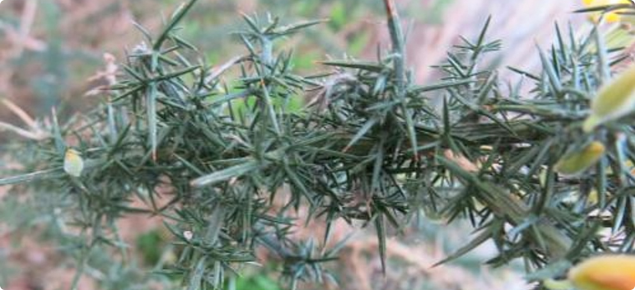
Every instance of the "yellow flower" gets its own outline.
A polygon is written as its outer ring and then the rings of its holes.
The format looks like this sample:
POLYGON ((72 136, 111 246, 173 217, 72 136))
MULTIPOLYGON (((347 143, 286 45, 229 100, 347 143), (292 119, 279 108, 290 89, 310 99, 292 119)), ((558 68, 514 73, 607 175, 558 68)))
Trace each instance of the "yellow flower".
POLYGON ((608 121, 614 120, 629 114, 635 109, 635 65, 632 65, 614 79, 602 87, 599 91, 597 96, 591 101, 591 114, 585 121, 583 125, 584 132, 590 132, 596 127, 608 121))
POLYGON ((635 256, 623 255, 602 255, 590 258, 570 269, 566 280, 554 280, 550 279, 543 281, 543 285, 548 289, 555 290, 570 290, 574 288, 577 290, 633 290, 635 287, 635 256))
MULTIPOLYGON (((628 0, 583 0, 583 4, 588 7, 592 7, 609 5, 622 4, 633 4, 628 0)), ((614 10, 604 14, 603 18, 610 23, 619 22, 621 19, 621 15, 614 10)), ((595 23, 599 20, 601 13, 592 14, 591 18, 595 23)))
POLYGON ((568 274, 568 279, 578 290, 631 290, 635 288, 635 256, 625 255, 602 255, 590 258, 571 269, 568 274))
POLYGON ((556 171, 562 174, 569 175, 576 175, 582 173, 597 162, 603 155, 605 151, 605 146, 600 142, 594 141, 582 149, 581 150, 569 153, 564 156, 556 163, 555 168, 556 171))
POLYGON ((64 158, 64 166, 63 164, 64 171, 70 175, 77 177, 81 176, 84 167, 84 163, 80 153, 74 149, 70 148, 66 150, 64 158))

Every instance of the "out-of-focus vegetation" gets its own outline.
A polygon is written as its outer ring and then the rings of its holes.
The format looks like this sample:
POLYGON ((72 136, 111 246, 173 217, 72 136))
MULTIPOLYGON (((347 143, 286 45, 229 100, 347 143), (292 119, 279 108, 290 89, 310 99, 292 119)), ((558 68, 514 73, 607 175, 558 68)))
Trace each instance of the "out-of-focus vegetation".
MULTIPOLYGON (((41 1, 25 0, 21 1, 6 1, 0 8, 0 97, 9 98, 21 104, 28 104, 27 110, 37 115, 47 114, 53 106, 62 107, 75 106, 67 111, 57 108, 63 112, 69 112, 91 104, 90 98, 83 97, 84 92, 97 85, 86 80, 102 67, 104 51, 113 54, 121 61, 125 47, 131 49, 143 39, 133 26, 133 21, 151 29, 156 29, 170 11, 180 1, 73 1, 41 1)), ((200 4, 191 16, 192 21, 183 24, 183 38, 195 40, 203 56, 209 64, 221 63, 232 56, 237 46, 228 35, 243 25, 236 16, 240 14, 267 11, 272 15, 280 16, 290 20, 326 18, 332 20, 319 31, 308 32, 301 42, 291 40, 283 45, 301 52, 294 60, 294 66, 304 71, 326 55, 340 56, 345 52, 359 54, 369 43, 372 30, 364 29, 365 23, 377 20, 372 16, 380 6, 375 4, 365 4, 359 1, 207 1, 200 4)))
MULTIPOLYGON (((161 1, 145 0, 125 1, 121 0, 95 1, 66 0, 48 1, 24 0, 12 1, 8 0, 0 6, 0 98, 9 98, 24 106, 30 112, 36 115, 47 114, 54 105, 62 112, 71 112, 90 105, 94 100, 83 97, 84 93, 99 83, 87 81, 103 65, 103 52, 111 53, 121 60, 124 54, 124 47, 130 49, 142 39, 133 26, 133 21, 151 29, 157 29, 171 8, 181 2, 173 0, 161 1)), ((327 0, 323 1, 264 1, 238 0, 234 1, 207 1, 199 5, 188 22, 183 24, 182 37, 194 40, 207 62, 211 64, 220 63, 232 56, 238 44, 227 36, 244 24, 235 17, 241 13, 266 12, 292 21, 303 19, 329 19, 319 30, 303 32, 304 36, 283 44, 299 52, 293 60, 297 69, 305 71, 327 55, 339 57, 346 53, 352 55, 373 52, 378 43, 377 32, 383 20, 375 16, 381 11, 381 4, 360 0, 342 1, 327 0)), ((422 22, 432 24, 440 22, 440 17, 451 0, 422 4, 416 1, 403 7, 403 11, 416 16, 422 22)), ((0 116, 10 117, 5 108, 0 108, 0 116)))

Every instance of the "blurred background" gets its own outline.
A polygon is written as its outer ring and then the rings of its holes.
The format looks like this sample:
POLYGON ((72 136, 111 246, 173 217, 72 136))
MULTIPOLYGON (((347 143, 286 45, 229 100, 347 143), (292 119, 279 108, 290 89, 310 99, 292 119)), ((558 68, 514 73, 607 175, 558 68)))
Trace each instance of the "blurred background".
MULTIPOLYGON (((105 68, 104 53, 112 54, 116 62, 122 61, 125 54, 143 39, 134 22, 156 33, 164 20, 182 2, 174 0, 5 0, 0 5, 0 99, 10 99, 32 116, 45 116, 55 106, 62 120, 100 100, 86 92, 99 85, 100 78, 93 78, 105 68)), ((442 61, 450 47, 460 42, 460 36, 475 39, 489 15, 493 16, 488 39, 503 39, 503 48, 499 57, 489 60, 489 65, 502 67, 501 74, 513 74, 504 66, 511 66, 530 71, 538 69, 536 45, 549 48, 555 37, 555 22, 562 27, 589 25, 586 16, 570 13, 582 7, 582 1, 574 0, 544 1, 526 0, 397 0, 408 34, 408 63, 415 73, 416 79, 420 84, 437 77, 431 66, 442 61)), ((182 36, 200 49, 201 56, 211 65, 221 64, 243 50, 231 33, 244 25, 239 13, 280 16, 286 23, 319 18, 329 18, 327 22, 290 38, 283 47, 295 51, 294 65, 301 72, 315 72, 316 62, 330 58, 339 59, 348 55, 360 59, 375 59, 377 47, 389 48, 381 0, 246 0, 220 1, 200 0, 196 8, 182 24, 182 36)), ((338 263, 331 265, 340 285, 327 284, 332 289, 531 289, 523 280, 520 265, 499 269, 491 269, 480 264, 492 256, 493 248, 487 246, 459 260, 431 269, 433 264, 469 241, 464 234, 470 227, 458 224, 448 227, 442 222, 421 218, 420 222, 388 242, 389 265, 387 276, 382 276, 373 232, 339 225, 340 236, 355 232, 338 263)), ((22 211, 28 224, 29 209, 4 200, 0 204, 0 286, 7 290, 38 289, 67 289, 75 271, 57 254, 53 244, 29 234, 33 227, 25 231, 7 222, 15 219, 14 212, 22 211)), ((150 264, 157 257, 156 249, 163 245, 162 234, 156 228, 157 222, 142 216, 125 220, 123 233, 136 252, 141 265, 150 264)), ((281 289, 273 270, 278 266, 264 257, 262 266, 239 278, 237 289, 281 289)), ((80 289, 122 289, 98 283, 98 277, 82 278, 80 289)), ((4 106, 0 106, 0 121, 20 125, 20 119, 4 106)), ((0 132, 0 146, 20 136, 7 132, 0 132)), ((321 289, 325 286, 303 285, 304 289, 321 289)), ((156 285, 146 289, 164 289, 156 285)))

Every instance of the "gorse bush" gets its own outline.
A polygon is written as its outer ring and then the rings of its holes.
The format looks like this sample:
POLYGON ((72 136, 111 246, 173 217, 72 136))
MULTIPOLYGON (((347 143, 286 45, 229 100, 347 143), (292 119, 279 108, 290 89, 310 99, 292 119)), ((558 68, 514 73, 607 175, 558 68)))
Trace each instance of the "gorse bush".
MULTIPOLYGON (((480 61, 501 49, 501 41, 487 39, 488 20, 477 38, 467 39, 448 52, 447 60, 436 68, 445 74, 438 82, 420 85, 413 83, 404 52, 404 36, 393 2, 384 0, 392 46, 390 51, 379 50, 375 62, 350 59, 324 61, 318 69, 329 72, 306 76, 294 73, 292 52, 277 50, 276 43, 302 29, 319 29, 320 20, 285 25, 277 18, 244 15, 246 30, 235 33, 246 49, 224 64, 210 65, 201 60, 195 45, 178 36, 178 25, 197 2, 192 0, 178 8, 157 35, 139 27, 146 41, 131 50, 122 66, 124 74, 104 92, 104 103, 61 124, 53 113, 51 121, 35 124, 31 131, 13 128, 32 141, 13 150, 29 173, 0 178, 0 185, 24 183, 28 186, 12 188, 29 192, 35 201, 47 203, 42 212, 61 237, 62 249, 77 260, 76 280, 99 259, 110 259, 120 283, 104 278, 111 287, 144 276, 123 266, 128 250, 119 233, 117 220, 132 214, 159 215, 174 238, 175 260, 161 259, 154 272, 179 279, 187 290, 231 287, 243 264, 256 262, 255 250, 264 247, 283 261, 282 276, 292 289, 302 280, 336 280, 322 265, 336 259, 346 240, 329 242, 332 224, 339 219, 375 227, 380 255, 385 262, 387 230, 404 228, 419 214, 447 220, 466 219, 476 228, 476 237, 441 263, 459 257, 487 241, 494 241, 499 255, 486 262, 499 267, 521 258, 531 281, 562 276, 571 264, 597 252, 632 252, 635 238, 635 177, 632 170, 635 159, 634 115, 631 101, 629 110, 584 132, 583 125, 600 88, 611 81, 613 68, 626 60, 619 47, 607 47, 599 30, 595 29, 583 37, 556 28, 557 42, 547 51, 537 49, 543 69, 535 74, 511 67, 533 88, 525 94, 520 85, 501 81, 496 70, 483 70, 480 61), (290 213, 307 207, 307 219, 323 219, 327 232, 320 242, 290 238, 296 224, 290 213), (306 107, 298 108, 298 99, 312 95, 306 107), (443 98, 440 109, 431 105, 430 97, 443 98), (119 248, 121 256, 102 255, 119 248)), ((632 13, 635 9, 626 3, 602 8, 632 13)), ((626 98, 633 97, 633 87, 620 90, 626 98)))

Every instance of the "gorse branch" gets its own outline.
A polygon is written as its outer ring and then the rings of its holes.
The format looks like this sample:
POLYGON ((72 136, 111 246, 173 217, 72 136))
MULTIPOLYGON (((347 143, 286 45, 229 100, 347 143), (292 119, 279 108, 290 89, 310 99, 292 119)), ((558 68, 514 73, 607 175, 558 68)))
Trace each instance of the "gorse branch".
POLYGON ((32 163, 32 173, 0 179, 1 185, 30 182, 34 191, 54 192, 53 208, 63 209, 58 221, 81 229, 83 233, 64 232, 82 243, 78 262, 88 265, 95 248, 110 245, 121 246, 115 221, 123 216, 142 213, 161 216, 179 248, 177 261, 158 268, 159 273, 181 277, 190 290, 223 286, 242 265, 255 260, 255 250, 262 245, 283 260, 284 274, 293 288, 299 281, 333 279, 321 264, 334 260, 345 241, 326 247, 333 221, 360 221, 375 225, 382 262, 385 258, 388 228, 405 228, 417 211, 449 220, 466 217, 477 230, 477 237, 446 260, 451 260, 487 241, 494 241, 500 254, 488 262, 499 266, 521 257, 530 273, 553 263, 572 262, 595 251, 632 252, 635 227, 633 217, 635 145, 633 135, 633 113, 584 133, 581 126, 607 70, 624 58, 601 44, 598 30, 581 39, 557 31, 558 39, 550 51, 538 51, 543 70, 534 74, 510 67, 534 84, 527 96, 518 96, 519 88, 510 89, 495 71, 478 69, 483 55, 498 52, 502 42, 487 40, 488 19, 476 40, 465 39, 448 53, 447 60, 436 67, 445 75, 437 82, 420 85, 413 83, 405 66, 404 38, 394 1, 384 0, 393 50, 375 61, 339 60, 322 63, 335 71, 326 75, 304 76, 294 73, 292 53, 277 52, 276 42, 321 21, 282 26, 280 19, 243 15, 247 29, 236 34, 245 47, 245 53, 213 68, 197 60, 195 47, 179 37, 176 28, 196 2, 192 0, 180 7, 156 38, 142 28, 151 45, 139 45, 129 54, 124 65, 125 77, 110 88, 108 101, 85 115, 89 122, 51 123, 46 140, 37 144, 40 158, 32 163), (295 225, 294 211, 307 207, 307 219, 323 218, 328 228, 323 242, 292 240, 290 234, 295 225), (562 156, 572 156, 597 141, 606 148, 575 177, 562 173, 557 165, 562 156), (79 178, 65 173, 65 150, 72 147, 79 151, 84 165, 79 178), (289 102, 317 89, 318 93, 305 109, 293 109, 289 102), (610 228, 610 238, 595 234, 599 228, 610 228), (443 105, 435 108, 429 100, 434 97, 443 98, 443 105), (134 200, 141 201, 146 207, 132 206, 134 200))

